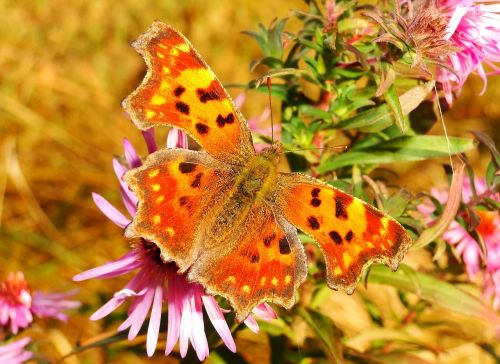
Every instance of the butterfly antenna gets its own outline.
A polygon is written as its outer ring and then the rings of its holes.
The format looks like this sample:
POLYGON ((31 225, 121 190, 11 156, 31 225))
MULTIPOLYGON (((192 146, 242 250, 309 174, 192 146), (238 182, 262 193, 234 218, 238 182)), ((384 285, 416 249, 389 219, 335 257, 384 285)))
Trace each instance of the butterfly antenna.
POLYGON ((274 143, 274 126, 273 115, 271 97, 271 78, 269 77, 267 77, 266 82, 267 80, 268 95, 270 112, 271 124, 271 139, 273 145, 274 143))
POLYGON ((445 136, 446 141, 447 143, 447 147, 449 156, 450 164, 453 174, 455 174, 455 173, 453 165, 451 149, 451 145, 447 131, 446 125, 444 119, 440 103, 439 98, 438 92, 435 83, 434 85, 434 91, 435 93, 437 106, 440 118, 441 125, 442 125, 445 136))

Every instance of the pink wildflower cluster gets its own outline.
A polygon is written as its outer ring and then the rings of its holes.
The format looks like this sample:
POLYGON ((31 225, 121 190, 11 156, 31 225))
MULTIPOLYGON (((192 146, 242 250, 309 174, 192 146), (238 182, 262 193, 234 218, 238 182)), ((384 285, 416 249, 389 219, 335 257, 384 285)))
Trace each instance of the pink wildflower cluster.
MULTIPOLYGON (((484 271, 484 293, 487 299, 493 300, 493 305, 495 309, 500 309, 500 219, 498 211, 491 211, 475 209, 476 201, 471 187, 470 179, 466 178, 463 185, 462 196, 463 202, 471 207, 480 219, 479 224, 475 227, 475 231, 482 239, 486 247, 486 256, 483 255, 479 244, 467 229, 467 228, 455 220, 451 223, 448 229, 442 236, 444 240, 455 248, 456 254, 462 258, 468 275, 471 280, 475 279, 479 272, 484 271), (482 267, 483 262, 485 267, 483 271, 482 267)), ((479 198, 488 197, 500 202, 500 194, 494 192, 489 189, 484 179, 475 179, 474 183, 476 194, 479 198)), ((418 206, 418 210, 425 216, 429 225, 433 223, 434 219, 435 206, 431 202, 427 202, 418 206)), ((430 192, 441 204, 445 204, 448 198, 448 192, 434 188, 430 192)), ((467 222, 468 216, 462 214, 463 219, 467 222)))
MULTIPOLYGON (((156 349, 164 304, 168 305, 167 333, 165 355, 170 354, 179 340, 180 346, 180 355, 185 358, 190 341, 199 360, 203 360, 210 354, 204 327, 203 306, 210 321, 228 349, 235 352, 236 346, 224 316, 227 311, 222 309, 214 297, 206 294, 201 285, 187 281, 184 275, 178 273, 175 263, 166 263, 161 260, 159 249, 154 243, 143 240, 134 245, 131 250, 119 259, 81 273, 74 277, 75 282, 95 278, 112 278, 136 271, 135 275, 122 290, 116 292, 111 299, 91 316, 91 320, 97 320, 107 316, 127 300, 131 300, 127 319, 118 327, 118 331, 129 330, 128 339, 132 340, 138 335, 150 311, 150 317, 147 329, 147 341, 146 346, 148 356, 152 356, 156 349)), ((142 162, 137 153, 129 141, 125 139, 124 148, 127 165, 121 164, 117 159, 113 160, 114 169, 120 183, 120 190, 123 202, 130 216, 135 216, 136 212, 137 199, 121 179, 127 170, 140 166, 142 162)), ((94 201, 101 211, 112 221, 123 229, 132 221, 98 194, 93 194, 94 201)), ((186 133, 174 128, 168 133, 167 148, 188 148, 186 133)), ((254 309, 253 315, 268 320, 276 318, 276 314, 268 304, 261 304, 254 309)), ((150 154, 157 150, 153 128, 143 133, 150 154)), ((260 328, 252 314, 244 322, 252 331, 257 332, 260 328)))
POLYGON ((484 81, 483 94, 487 86, 486 72, 482 64, 488 65, 496 73, 500 72, 493 62, 500 62, 500 4, 493 1, 455 0, 438 0, 437 5, 449 20, 447 31, 447 38, 458 50, 449 57, 449 66, 456 71, 457 76, 448 70, 439 67, 437 71, 437 80, 442 84, 447 102, 451 105, 453 98, 453 92, 459 93, 465 81, 472 72, 476 72, 484 81))
POLYGON ((33 321, 33 316, 44 318, 54 318, 63 321, 67 321, 67 315, 63 313, 64 310, 77 308, 81 305, 79 301, 67 300, 76 292, 54 293, 45 293, 38 291, 32 293, 26 280, 22 272, 10 273, 7 278, 0 286, 0 327, 9 327, 13 334, 17 334, 19 330, 28 327, 33 321))

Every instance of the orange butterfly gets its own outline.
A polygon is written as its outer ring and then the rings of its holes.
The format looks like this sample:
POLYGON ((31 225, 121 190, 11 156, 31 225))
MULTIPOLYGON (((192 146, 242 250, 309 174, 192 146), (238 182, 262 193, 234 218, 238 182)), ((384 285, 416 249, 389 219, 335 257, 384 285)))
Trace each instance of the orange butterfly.
POLYGON ((163 125, 181 127, 206 150, 202 151, 179 149, 163 149, 149 156, 144 165, 129 172, 124 178, 139 200, 138 213, 125 232, 127 238, 141 237, 159 245, 163 261, 174 261, 190 280, 201 283, 209 293, 221 295, 230 301, 240 320, 245 318, 254 306, 262 302, 273 302, 289 308, 294 304, 295 291, 307 276, 306 256, 298 237, 296 227, 308 234, 318 243, 325 257, 328 286, 352 292, 364 268, 372 262, 383 262, 395 270, 411 243, 411 238, 397 221, 358 199, 314 178, 298 173, 282 173, 277 170, 280 146, 276 144, 258 154, 254 150, 251 134, 245 120, 217 78, 184 36, 169 26, 157 21, 132 45, 144 58, 148 66, 148 72, 141 86, 125 99, 123 106, 140 129, 163 125))

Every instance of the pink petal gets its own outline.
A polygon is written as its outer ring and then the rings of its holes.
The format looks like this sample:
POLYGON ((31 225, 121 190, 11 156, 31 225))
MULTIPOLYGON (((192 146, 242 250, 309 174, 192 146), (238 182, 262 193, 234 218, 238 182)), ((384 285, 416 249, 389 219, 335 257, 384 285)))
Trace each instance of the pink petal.
POLYGON ((167 337, 166 344, 165 355, 169 355, 172 351, 175 345, 179 338, 180 327, 181 321, 181 316, 182 298, 178 291, 178 281, 177 274, 170 269, 167 274, 168 284, 168 318, 167 337))
POLYGON ((167 148, 182 148, 187 149, 188 147, 188 143, 187 136, 182 130, 175 128, 174 128, 169 131, 167 138, 167 148))
POLYGON ((154 128, 150 128, 142 132, 143 138, 144 138, 147 146, 148 152, 150 154, 151 154, 158 150, 155 138, 155 132, 154 128))
POLYGON ((203 295, 202 297, 203 303, 209 318, 212 324, 219 335, 225 344, 227 348, 233 352, 236 352, 236 345, 232 336, 231 332, 229 328, 222 312, 216 300, 211 296, 203 295))
POLYGON ((100 195, 96 193, 92 193, 93 200, 102 213, 118 226, 124 229, 131 221, 127 218, 112 205, 105 199, 100 195))
POLYGON ((251 315, 249 315, 244 321, 245 325, 252 331, 257 334, 260 331, 259 326, 255 318, 251 315))
POLYGON ((153 302, 152 306, 152 310, 149 323, 147 334, 147 355, 151 357, 153 355, 156 348, 159 332, 161 319, 161 315, 163 299, 163 285, 157 285, 155 289, 153 302))
POLYGON ((101 266, 85 271, 74 276, 73 279, 75 281, 81 281, 93 278, 108 278, 113 277, 127 273, 138 268, 141 264, 141 262, 138 258, 137 254, 133 250, 123 256, 117 260, 109 262, 101 266))
POLYGON ((131 169, 132 168, 136 168, 141 166, 142 162, 139 157, 135 149, 128 139, 124 137, 123 144, 125 155, 125 157, 131 169))

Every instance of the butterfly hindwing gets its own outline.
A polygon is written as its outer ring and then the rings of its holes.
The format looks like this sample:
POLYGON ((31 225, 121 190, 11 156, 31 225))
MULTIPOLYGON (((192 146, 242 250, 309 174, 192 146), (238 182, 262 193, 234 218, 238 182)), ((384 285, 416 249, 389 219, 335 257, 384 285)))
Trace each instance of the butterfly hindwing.
POLYGON ((211 243, 211 237, 206 237, 204 251, 189 270, 188 278, 202 284, 208 292, 220 295, 228 299, 235 311, 239 320, 243 320, 257 304, 264 302, 276 303, 290 309, 295 300, 295 292, 299 285, 305 280, 307 272, 305 253, 297 235, 296 229, 280 216, 274 214, 268 206, 262 203, 253 205, 243 222, 237 226, 232 226, 230 233, 231 241, 226 240, 224 245, 211 243))
POLYGON ((219 193, 227 188, 233 179, 232 172, 224 171, 224 167, 206 153, 182 149, 163 149, 149 156, 144 165, 128 172, 125 176, 125 180, 139 200, 138 211, 132 222, 126 229, 125 235, 130 238, 140 237, 157 244, 161 251, 163 260, 174 260, 181 270, 186 270, 192 263, 198 247, 194 246, 197 229, 199 224, 210 205, 216 203, 219 193))
POLYGON ((362 201, 327 184, 308 176, 296 173, 283 174, 279 175, 276 197, 276 203, 288 221, 315 239, 324 254, 327 270, 327 284, 334 289, 343 289, 348 292, 352 292, 364 268, 373 262, 382 262, 395 270, 411 243, 411 239, 403 227, 394 219, 362 201))
POLYGON ((215 75, 184 36, 171 27, 156 20, 149 29, 133 43, 134 48, 144 57, 148 67, 148 72, 141 86, 124 100, 123 105, 136 125, 141 129, 162 125, 167 125, 182 128, 210 154, 216 158, 230 162, 240 162, 255 153, 252 142, 251 135, 245 120, 215 75))

